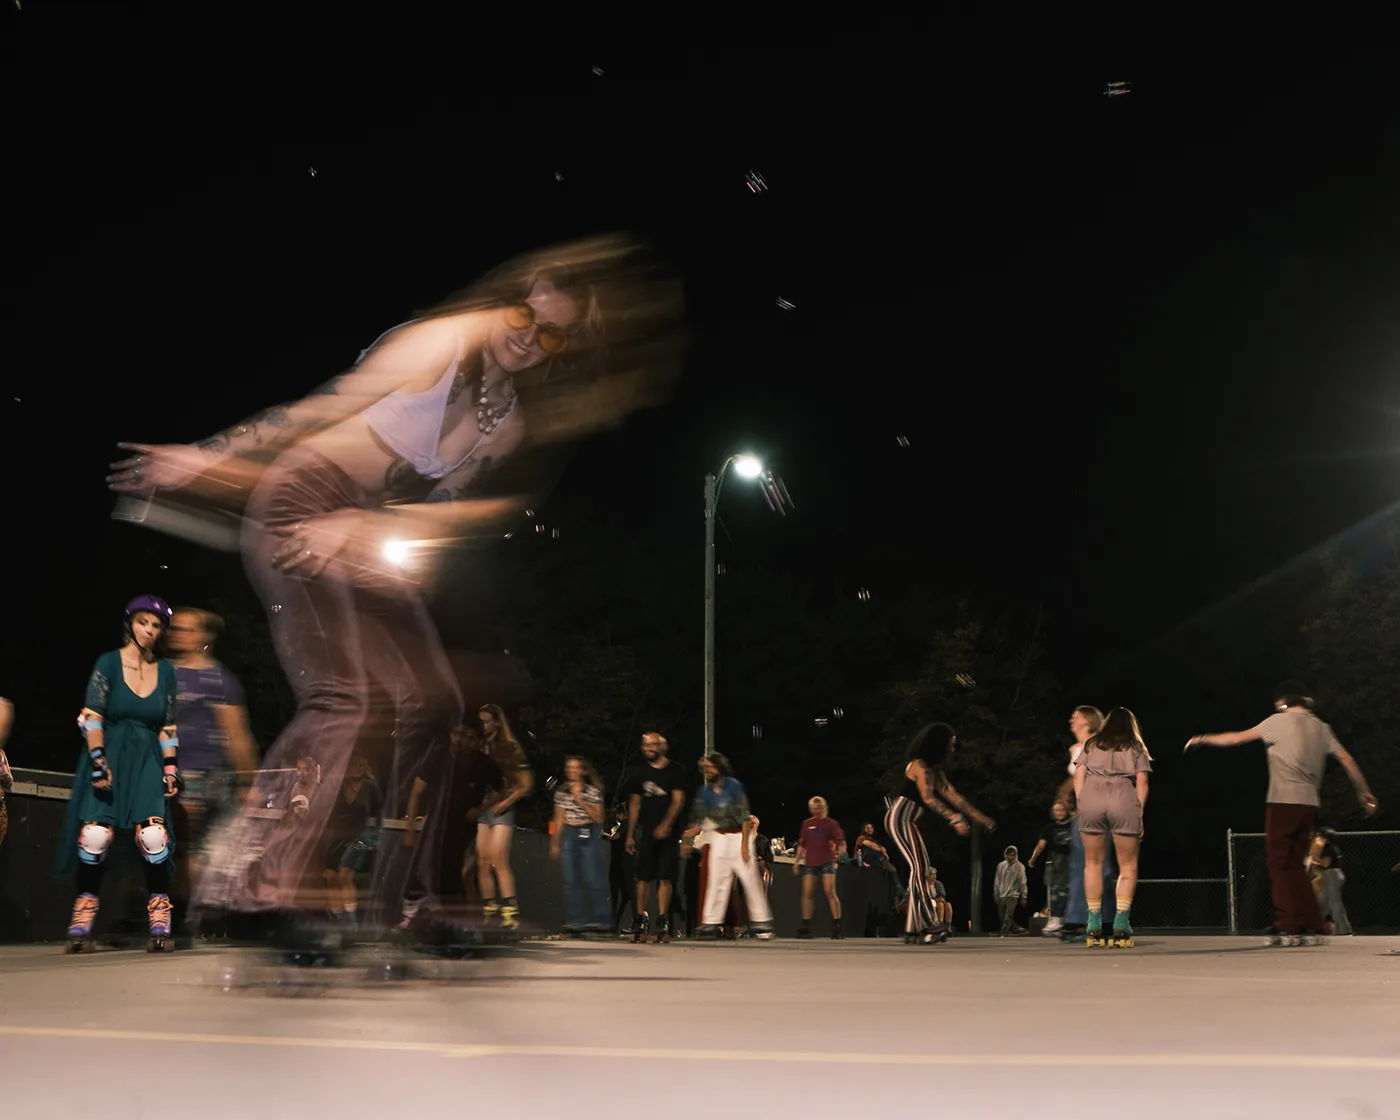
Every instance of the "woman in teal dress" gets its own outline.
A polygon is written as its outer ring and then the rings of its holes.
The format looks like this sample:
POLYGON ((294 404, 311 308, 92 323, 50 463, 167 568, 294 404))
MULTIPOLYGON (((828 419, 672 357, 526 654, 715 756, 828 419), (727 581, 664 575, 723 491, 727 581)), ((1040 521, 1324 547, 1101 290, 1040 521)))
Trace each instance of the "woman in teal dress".
POLYGON ((166 802, 178 789, 176 714, 177 678, 172 664, 156 656, 172 613, 168 605, 154 596, 140 596, 126 607, 123 646, 99 656, 88 683, 82 716, 86 745, 75 768, 60 870, 77 869, 77 896, 69 929, 70 952, 92 951, 91 930, 98 910, 101 879, 106 856, 117 829, 131 829, 145 863, 151 952, 172 950, 170 887, 174 841, 169 830, 166 802))

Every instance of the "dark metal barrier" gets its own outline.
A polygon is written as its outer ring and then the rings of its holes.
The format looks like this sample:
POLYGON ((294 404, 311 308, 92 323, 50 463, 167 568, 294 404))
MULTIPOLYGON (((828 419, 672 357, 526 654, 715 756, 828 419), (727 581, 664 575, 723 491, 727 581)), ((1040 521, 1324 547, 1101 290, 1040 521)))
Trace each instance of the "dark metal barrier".
MULTIPOLYGON (((75 892, 71 875, 59 878, 53 874, 63 834, 71 774, 15 770, 15 786, 8 800, 9 833, 0 851, 0 943, 63 941, 75 892)), ((562 880, 559 864, 549 856, 549 836, 520 829, 512 843, 511 864, 516 874, 522 919, 532 930, 555 932, 563 921, 562 880)), ((146 929, 145 890, 140 858, 129 836, 118 836, 110 849, 95 932, 98 937, 132 935, 144 938, 146 929)), ((899 935, 892 878, 884 871, 848 863, 838 867, 838 888, 844 912, 844 929, 848 937, 899 935)), ((795 934, 800 918, 800 884, 789 863, 776 863, 769 896, 779 936, 795 934)), ((393 856, 404 826, 402 821, 387 821, 380 852, 393 856)), ((829 925, 825 899, 818 890, 813 932, 823 937, 829 925)), ((698 904, 687 906, 685 883, 678 885, 679 907, 690 929, 698 920, 698 904)))

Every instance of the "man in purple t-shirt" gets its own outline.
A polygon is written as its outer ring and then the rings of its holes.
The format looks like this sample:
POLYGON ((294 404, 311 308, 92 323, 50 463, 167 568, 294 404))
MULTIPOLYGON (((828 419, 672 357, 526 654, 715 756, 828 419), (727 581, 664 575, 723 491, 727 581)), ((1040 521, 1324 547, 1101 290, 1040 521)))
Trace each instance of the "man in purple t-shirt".
POLYGON ((799 835, 794 873, 802 876, 802 922, 797 935, 799 939, 809 939, 811 935, 809 925, 814 913, 816 877, 820 876, 832 918, 832 939, 842 939, 841 908, 836 885, 836 873, 839 860, 846 850, 846 839, 839 823, 829 816, 829 808, 824 798, 815 795, 809 802, 809 810, 813 815, 803 823, 799 835))

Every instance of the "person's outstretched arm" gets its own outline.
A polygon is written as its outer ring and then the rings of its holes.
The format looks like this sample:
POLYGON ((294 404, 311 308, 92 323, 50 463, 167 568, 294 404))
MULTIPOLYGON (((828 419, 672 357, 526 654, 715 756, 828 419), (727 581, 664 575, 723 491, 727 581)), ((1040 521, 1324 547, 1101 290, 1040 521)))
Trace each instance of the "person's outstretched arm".
POLYGON ((1184 752, 1200 747, 1232 747, 1262 740, 1264 736, 1262 724, 1246 731, 1219 733, 1195 736, 1187 742, 1184 752))
MULTIPOLYGON (((400 328, 371 350, 359 364, 300 401, 262 410, 240 423, 193 444, 153 445, 121 442, 118 446, 136 454, 113 464, 107 480, 110 488, 120 493, 139 494, 184 486, 201 474, 235 468, 237 459, 258 451, 275 452, 311 434, 352 417, 395 390, 436 381, 457 358, 464 347, 461 321, 434 319, 400 328)), ((236 468, 225 481, 237 485, 247 481, 236 468)))

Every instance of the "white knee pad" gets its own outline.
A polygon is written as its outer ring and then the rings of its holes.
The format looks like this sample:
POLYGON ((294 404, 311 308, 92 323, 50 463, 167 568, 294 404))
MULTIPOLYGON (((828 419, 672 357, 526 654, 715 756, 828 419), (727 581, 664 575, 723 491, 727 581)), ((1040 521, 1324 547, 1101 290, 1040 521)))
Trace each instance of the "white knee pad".
POLYGON ((159 864, 169 858, 169 836, 161 818, 151 818, 136 828, 136 837, 144 859, 150 864, 159 864))
POLYGON ((79 856, 83 863, 97 865, 102 863, 113 838, 114 833, 111 827, 90 822, 82 825, 78 836, 79 856))

